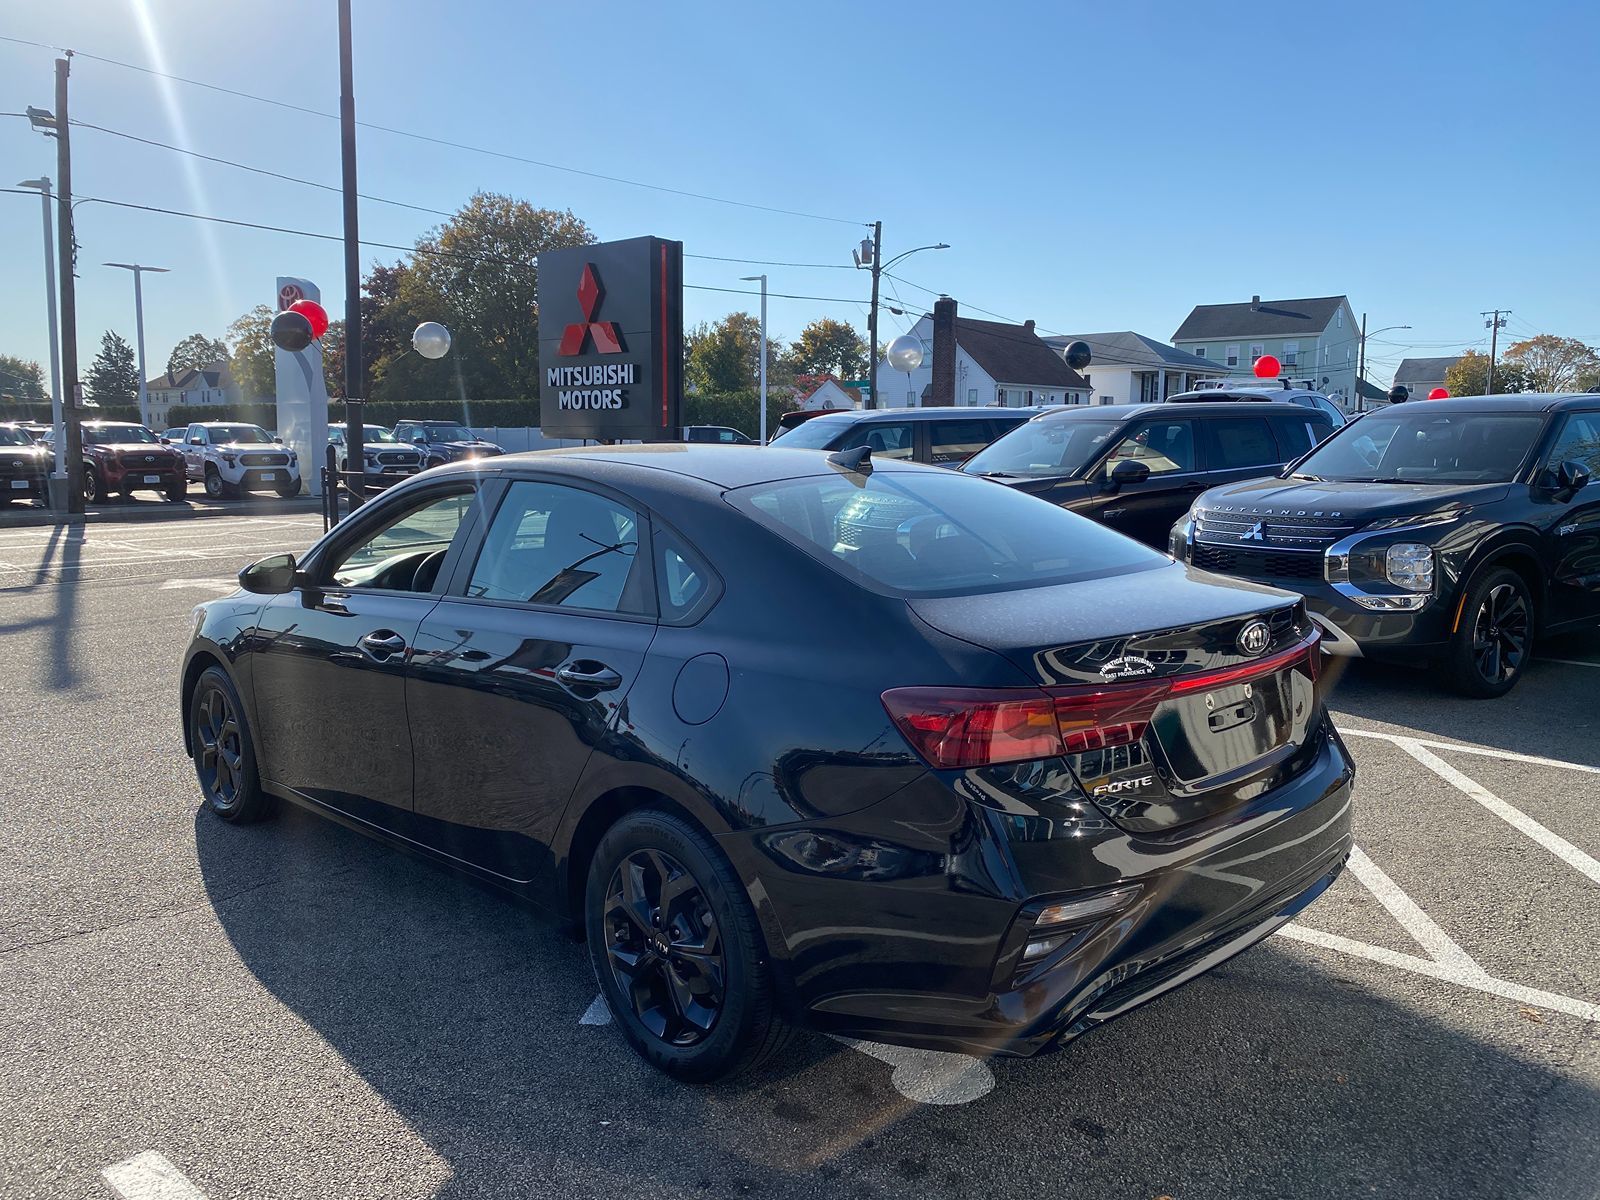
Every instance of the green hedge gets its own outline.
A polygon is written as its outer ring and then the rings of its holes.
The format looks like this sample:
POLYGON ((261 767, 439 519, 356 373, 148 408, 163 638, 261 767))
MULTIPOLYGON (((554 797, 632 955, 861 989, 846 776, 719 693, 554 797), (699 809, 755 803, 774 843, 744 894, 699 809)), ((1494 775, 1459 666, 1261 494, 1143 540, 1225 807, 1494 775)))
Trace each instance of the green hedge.
MULTIPOLYGON (((47 402, 0 402, 0 421, 24 421, 47 424, 53 420, 51 405, 47 402)), ((141 418, 136 404, 109 404, 80 410, 81 420, 100 420, 123 421, 138 423, 141 418)))
MULTIPOLYGON (((754 439, 759 433, 759 395, 756 391, 741 392, 688 395, 684 397, 681 410, 682 424, 687 425, 714 425, 735 428, 754 439)), ((800 406, 786 394, 780 398, 769 393, 768 406, 768 437, 775 431, 779 416, 800 406)))

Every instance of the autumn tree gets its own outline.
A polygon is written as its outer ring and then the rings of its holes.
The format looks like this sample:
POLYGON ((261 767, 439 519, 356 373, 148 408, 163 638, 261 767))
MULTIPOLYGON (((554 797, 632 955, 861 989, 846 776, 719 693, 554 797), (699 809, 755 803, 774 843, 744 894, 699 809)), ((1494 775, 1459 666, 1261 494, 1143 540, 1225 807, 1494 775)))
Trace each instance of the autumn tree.
POLYGON ((14 355, 0 354, 0 397, 33 402, 41 401, 48 398, 41 367, 37 361, 23 359, 14 355))
MULTIPOLYGON (((685 335, 684 386, 705 393, 735 392, 756 387, 759 379, 760 349, 760 321, 749 313, 737 312, 711 323, 702 322, 685 335)), ((768 335, 769 386, 783 356, 783 342, 768 335)))
POLYGON ((845 380, 864 378, 868 369, 866 341, 850 323, 823 316, 804 327, 798 339, 790 346, 786 356, 786 365, 796 374, 832 373, 845 380))
POLYGON ((100 349, 87 371, 85 381, 89 393, 98 405, 133 403, 138 398, 139 378, 134 349, 126 340, 113 331, 108 330, 103 335, 100 349))
POLYGON ((276 395, 274 347, 270 337, 270 326, 274 311, 262 303, 232 322, 227 334, 232 378, 246 402, 276 395))
POLYGON ((223 340, 196 333, 184 338, 174 347, 167 362, 166 370, 169 375, 175 375, 182 370, 207 368, 229 357, 229 348, 223 340))
MULTIPOLYGON (((1600 375, 1600 352, 1577 339, 1549 334, 1541 334, 1508 346, 1504 354, 1505 364, 1521 368, 1525 374, 1528 390, 1543 392, 1560 392, 1583 390, 1587 381, 1600 375)), ((1496 366, 1496 377, 1504 367, 1496 366)))
MULTIPOLYGON (((1489 394, 1487 387, 1489 357, 1469 349, 1459 361, 1446 371, 1445 386, 1452 396, 1468 396, 1489 394)), ((1529 390, 1529 383, 1526 371, 1518 363, 1500 362, 1494 367, 1493 394, 1514 393, 1529 390)))

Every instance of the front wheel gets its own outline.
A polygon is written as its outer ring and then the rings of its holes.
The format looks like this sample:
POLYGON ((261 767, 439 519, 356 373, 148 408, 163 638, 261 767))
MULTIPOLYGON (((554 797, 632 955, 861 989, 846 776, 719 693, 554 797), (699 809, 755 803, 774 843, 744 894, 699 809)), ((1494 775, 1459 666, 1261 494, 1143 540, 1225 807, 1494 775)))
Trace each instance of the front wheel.
POLYGON ((100 504, 105 502, 110 498, 99 472, 94 467, 85 466, 84 471, 83 493, 86 504, 100 504))
POLYGON ((1513 570, 1502 568, 1480 573, 1469 582, 1458 625, 1451 638, 1446 665, 1451 684, 1459 693, 1476 698, 1492 698, 1506 694, 1520 679, 1531 651, 1537 625, 1535 603, 1525 580, 1513 570))
POLYGON ((600 988, 625 1037, 642 1057, 667 1075, 684 1082, 707 1082, 743 1071, 771 1055, 786 1039, 789 1027, 775 1010, 772 985, 755 913, 733 868, 712 841, 682 818, 653 809, 626 814, 603 838, 590 865, 585 898, 585 920, 591 960, 600 988))
POLYGON ((208 497, 214 500, 230 499, 235 498, 240 494, 237 485, 231 485, 224 481, 216 467, 208 464, 205 473, 205 490, 208 497))
POLYGON ((188 487, 186 478, 180 477, 168 484, 164 491, 164 497, 168 502, 175 503, 183 500, 187 494, 188 487))
POLYGON ((299 481, 294 481, 278 485, 275 488, 276 495, 281 499, 287 500, 298 496, 300 489, 299 481))
POLYGON ((260 820, 272 812, 272 800, 260 787, 250 731, 239 696, 230 679, 219 667, 208 667, 197 681, 190 703, 190 746, 199 784, 206 804, 214 814, 232 823, 247 823, 260 820))

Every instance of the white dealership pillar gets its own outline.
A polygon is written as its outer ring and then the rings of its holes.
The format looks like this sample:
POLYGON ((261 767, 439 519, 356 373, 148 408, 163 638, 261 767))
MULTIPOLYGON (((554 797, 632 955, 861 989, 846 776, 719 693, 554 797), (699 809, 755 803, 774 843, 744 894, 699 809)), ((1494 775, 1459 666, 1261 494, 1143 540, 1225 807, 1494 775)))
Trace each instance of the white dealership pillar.
MULTIPOLYGON (((324 464, 328 435, 329 401, 323 367, 321 342, 314 340, 300 352, 274 348, 277 431, 286 445, 296 451, 305 488, 313 495, 321 495, 320 471, 324 464)), ((276 310, 281 311, 303 298, 321 303, 320 289, 311 281, 290 277, 277 277, 276 310)))

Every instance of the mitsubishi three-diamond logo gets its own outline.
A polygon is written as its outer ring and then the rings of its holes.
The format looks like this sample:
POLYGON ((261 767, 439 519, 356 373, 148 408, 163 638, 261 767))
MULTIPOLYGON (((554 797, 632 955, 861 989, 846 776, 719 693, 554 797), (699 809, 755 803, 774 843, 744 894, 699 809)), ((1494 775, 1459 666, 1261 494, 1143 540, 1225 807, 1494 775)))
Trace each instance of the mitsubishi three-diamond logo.
POLYGON ((577 292, 583 319, 565 326, 558 352, 563 356, 575 356, 582 353, 591 340, 596 351, 603 354, 621 353, 623 349, 619 330, 614 322, 595 320, 595 315, 604 292, 593 264, 589 263, 584 267, 577 292))

